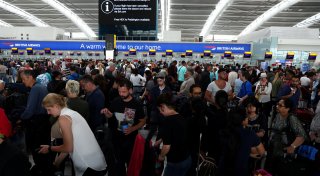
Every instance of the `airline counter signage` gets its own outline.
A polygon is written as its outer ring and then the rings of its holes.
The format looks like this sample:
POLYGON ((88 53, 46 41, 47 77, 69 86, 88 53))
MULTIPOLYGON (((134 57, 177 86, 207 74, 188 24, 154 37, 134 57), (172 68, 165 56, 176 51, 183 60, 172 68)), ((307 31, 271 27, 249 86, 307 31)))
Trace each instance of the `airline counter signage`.
MULTIPOLYGON (((251 44, 230 44, 208 43, 174 43, 152 42, 133 42, 117 41, 116 48, 120 51, 127 51, 131 49, 135 49, 139 52, 147 52, 151 49, 156 50, 156 52, 166 52, 166 50, 173 50, 174 52, 178 52, 185 53, 186 50, 191 50, 195 53, 202 53, 206 50, 208 50, 212 53, 223 53, 226 51, 230 51, 236 54, 242 54, 246 51, 251 51, 251 44)), ((17 48, 20 50, 26 50, 26 48, 33 48, 33 50, 44 50, 44 48, 51 48, 51 50, 64 50, 87 51, 100 51, 104 50, 105 46, 105 41, 38 41, 8 40, 0 40, 0 49, 6 49, 17 48)))

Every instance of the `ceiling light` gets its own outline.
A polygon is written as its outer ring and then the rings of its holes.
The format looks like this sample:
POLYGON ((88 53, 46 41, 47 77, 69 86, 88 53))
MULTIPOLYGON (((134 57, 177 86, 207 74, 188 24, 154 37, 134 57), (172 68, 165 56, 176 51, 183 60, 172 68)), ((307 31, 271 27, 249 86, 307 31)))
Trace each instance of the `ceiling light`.
POLYGON ((7 27, 14 27, 12 25, 1 20, 0 21, 0 26, 7 27))
POLYGON ((171 0, 167 0, 167 4, 166 15, 166 30, 169 31, 170 25, 170 21, 171 7, 171 0))
POLYGON ((0 0, 0 7, 4 9, 21 17, 27 20, 31 23, 38 27, 49 27, 49 25, 33 15, 20 8, 2 0, 0 0))
POLYGON ((70 9, 64 5, 60 2, 56 0, 41 0, 44 2, 48 4, 70 19, 74 24, 80 28, 82 32, 83 32, 90 38, 96 38, 97 36, 91 28, 77 15, 70 9))
POLYGON ((286 9, 289 9, 289 7, 302 0, 284 0, 279 3, 275 5, 268 10, 257 18, 244 29, 239 35, 239 36, 246 35, 254 31, 265 22, 280 12, 286 9))
POLYGON ((320 21, 320 13, 317 14, 304 20, 293 26, 294 27, 309 27, 316 23, 320 21))
POLYGON ((161 13, 161 32, 159 36, 158 34, 158 38, 160 39, 163 39, 165 28, 165 24, 166 26, 165 21, 165 0, 162 0, 160 1, 161 5, 160 3, 161 13))
POLYGON ((220 0, 217 4, 215 8, 211 13, 203 27, 201 31, 200 36, 203 36, 205 38, 209 33, 212 27, 213 27, 217 20, 228 6, 234 1, 232 0, 220 0))

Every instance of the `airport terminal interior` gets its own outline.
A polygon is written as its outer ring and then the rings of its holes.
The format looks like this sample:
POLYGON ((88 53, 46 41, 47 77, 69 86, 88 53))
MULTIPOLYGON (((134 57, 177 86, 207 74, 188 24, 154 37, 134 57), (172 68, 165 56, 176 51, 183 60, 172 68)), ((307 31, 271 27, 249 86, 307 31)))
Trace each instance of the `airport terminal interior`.
POLYGON ((320 58, 320 0, 0 0, 0 176, 240 176, 320 176, 320 58))

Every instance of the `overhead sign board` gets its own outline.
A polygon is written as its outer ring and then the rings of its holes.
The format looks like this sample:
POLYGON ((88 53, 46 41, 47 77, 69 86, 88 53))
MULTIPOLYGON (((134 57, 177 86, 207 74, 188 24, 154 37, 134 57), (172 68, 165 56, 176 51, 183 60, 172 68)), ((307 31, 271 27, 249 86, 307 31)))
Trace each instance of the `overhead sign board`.
POLYGON ((99 0, 99 23, 107 25, 132 25, 136 26, 143 25, 156 25, 157 4, 157 0, 99 0))
POLYGON ((132 31, 148 31, 152 30, 157 31, 157 13, 158 9, 157 6, 158 0, 99 0, 99 6, 98 4, 99 12, 99 35, 102 36, 106 34, 115 34, 119 36, 134 36, 132 31))
MULTIPOLYGON (((182 43, 184 42, 176 43, 150 42, 131 42, 117 41, 116 48, 120 51, 129 51, 132 47, 132 49, 136 49, 137 52, 147 52, 151 49, 156 50, 156 52, 166 52, 166 50, 173 50, 174 52, 178 52, 185 53, 186 50, 191 50, 195 53, 202 53, 206 50, 212 53, 223 53, 226 51, 230 51, 235 54, 242 54, 246 51, 251 51, 251 44, 233 44, 221 43, 223 44, 215 43, 182 43)), ((26 40, 28 41, 18 40, 0 40, 0 49, 6 49, 17 48, 20 50, 26 50, 26 48, 33 48, 33 50, 44 50, 45 48, 49 48, 52 50, 56 50, 85 51, 103 51, 105 48, 105 41, 34 41, 26 40)))

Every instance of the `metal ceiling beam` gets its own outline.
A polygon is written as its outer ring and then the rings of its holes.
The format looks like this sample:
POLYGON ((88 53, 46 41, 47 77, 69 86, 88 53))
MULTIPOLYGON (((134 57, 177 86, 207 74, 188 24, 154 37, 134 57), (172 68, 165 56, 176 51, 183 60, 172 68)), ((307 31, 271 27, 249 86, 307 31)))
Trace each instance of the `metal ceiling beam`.
POLYGON ((32 14, 27 12, 24 10, 12 4, 2 0, 0 0, 0 7, 5 10, 10 12, 28 21, 38 27, 49 27, 49 25, 38 18, 32 14))
POLYGON ((220 0, 216 5, 214 10, 211 13, 204 25, 202 29, 200 34, 199 35, 204 37, 205 38, 209 33, 211 29, 214 25, 218 19, 228 7, 229 6, 232 4, 233 0, 220 0))
POLYGON ((97 36, 93 30, 92 32, 92 29, 76 14, 69 8, 57 0, 41 0, 57 10, 58 11, 63 14, 68 18, 86 34, 89 38, 93 38, 97 37, 97 36))
POLYGON ((285 9, 288 8, 296 3, 300 1, 301 0, 284 0, 282 1, 271 8, 267 11, 261 15, 255 20, 246 27, 239 35, 240 36, 249 34, 249 33, 254 31, 261 25, 272 17, 274 16, 285 9))
POLYGON ((14 26, 4 21, 0 20, 0 26, 5 27, 12 27, 14 26))
POLYGON ((309 27, 313 25, 314 24, 318 23, 320 20, 320 13, 317 14, 312 16, 300 22, 293 26, 294 27, 309 27))

